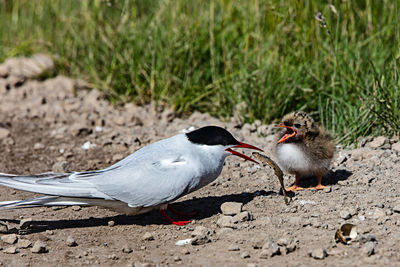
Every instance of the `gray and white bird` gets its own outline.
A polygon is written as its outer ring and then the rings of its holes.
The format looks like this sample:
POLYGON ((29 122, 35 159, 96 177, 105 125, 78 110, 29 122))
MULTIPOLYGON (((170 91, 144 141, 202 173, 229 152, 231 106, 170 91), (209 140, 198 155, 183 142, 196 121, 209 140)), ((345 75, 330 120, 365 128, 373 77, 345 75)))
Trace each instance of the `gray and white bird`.
POLYGON ((0 185, 37 193, 45 194, 45 196, 19 201, 8 201, 0 203, 1 208, 18 208, 63 205, 100 206, 131 215, 143 213, 159 208, 161 213, 169 221, 177 225, 183 225, 191 221, 175 221, 165 213, 166 208, 179 215, 183 215, 168 205, 172 201, 201 188, 213 181, 220 175, 226 157, 232 154, 257 163, 254 159, 231 149, 235 148, 247 148, 263 151, 255 146, 237 141, 227 130, 216 126, 206 126, 190 132, 177 135, 151 144, 142 148, 111 166, 102 170, 66 173, 46 173, 35 175, 24 175, 0 174, 0 185))

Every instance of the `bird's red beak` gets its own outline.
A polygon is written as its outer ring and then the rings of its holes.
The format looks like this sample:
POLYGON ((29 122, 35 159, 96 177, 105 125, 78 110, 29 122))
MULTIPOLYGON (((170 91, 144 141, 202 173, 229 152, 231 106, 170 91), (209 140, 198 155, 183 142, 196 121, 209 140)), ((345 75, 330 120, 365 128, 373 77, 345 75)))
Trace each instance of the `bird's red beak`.
POLYGON ((280 143, 284 142, 293 137, 297 134, 296 133, 295 129, 289 126, 287 126, 283 124, 280 124, 276 126, 280 127, 288 129, 287 130, 285 134, 278 142, 279 143, 280 143))
MULTIPOLYGON (((258 165, 258 162, 251 158, 245 155, 235 151, 230 148, 229 148, 225 150, 230 153, 232 154, 253 162, 257 163, 258 165)), ((263 150, 254 146, 250 145, 245 143, 239 142, 239 145, 234 146, 233 148, 247 148, 262 151, 263 153, 263 150)))

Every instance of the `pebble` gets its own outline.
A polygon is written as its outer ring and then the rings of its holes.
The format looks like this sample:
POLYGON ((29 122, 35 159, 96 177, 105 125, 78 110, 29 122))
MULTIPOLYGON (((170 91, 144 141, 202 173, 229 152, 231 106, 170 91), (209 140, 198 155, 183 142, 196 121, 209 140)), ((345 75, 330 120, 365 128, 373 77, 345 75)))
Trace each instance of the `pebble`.
POLYGON ((19 239, 18 238, 16 234, 9 234, 7 235, 3 235, 1 238, 2 241, 8 244, 12 244, 17 243, 15 242, 19 239))
POLYGON ((37 241, 36 241, 31 249, 31 252, 34 253, 43 253, 47 252, 46 244, 43 242, 39 240, 37 241))
POLYGON ((191 239, 190 244, 193 245, 203 245, 211 241, 209 237, 207 236, 209 235, 199 235, 195 236, 195 237, 191 239))
POLYGON ((21 239, 21 237, 18 241, 17 246, 17 248, 21 248, 25 249, 31 246, 32 244, 32 242, 30 240, 26 239, 21 239))
POLYGON ((387 142, 387 138, 383 136, 379 136, 379 137, 374 138, 374 140, 368 143, 368 146, 371 148, 376 149, 382 146, 387 142))
POLYGON ((20 221, 19 228, 21 229, 25 229, 29 228, 33 220, 32 218, 25 218, 27 219, 23 219, 20 221))
POLYGON ((393 212, 398 213, 400 213, 400 205, 397 205, 393 207, 393 212))
POLYGON ((240 257, 243 259, 250 258, 250 254, 248 252, 244 252, 240 254, 240 257))
POLYGON ((147 232, 142 236, 142 240, 147 241, 155 240, 154 239, 154 237, 152 233, 147 232))
POLYGON ((240 212, 240 213, 235 215, 234 218, 236 220, 240 222, 250 221, 253 220, 253 215, 248 211, 242 211, 244 212, 240 212))
POLYGON ((10 134, 10 131, 7 129, 5 128, 1 128, 0 126, 0 140, 7 138, 10 134))
POLYGON ((128 246, 124 246, 122 249, 122 252, 128 254, 133 252, 133 249, 132 248, 128 246))
POLYGON ((371 241, 366 242, 364 245, 363 245, 361 249, 363 253, 367 255, 368 256, 372 256, 370 255, 374 254, 375 247, 375 243, 371 241))
POLYGON ((332 188, 329 186, 327 186, 323 189, 325 193, 328 193, 332 192, 332 188))
POLYGON ((56 173, 63 173, 68 172, 69 164, 67 161, 63 160, 64 161, 61 161, 54 163, 52 167, 52 171, 56 173))
POLYGON ((66 240, 66 242, 67 246, 72 247, 79 245, 77 243, 72 236, 68 236, 66 240))
POLYGON ((221 216, 218 220, 216 224, 222 228, 226 227, 235 229, 236 227, 237 229, 237 225, 236 225, 238 221, 232 217, 230 216, 221 216))
POLYGON ((396 142, 398 143, 394 143, 392 146, 392 150, 396 151, 396 152, 400 153, 400 142, 396 142))
POLYGON ((72 206, 72 210, 75 211, 80 211, 81 209, 81 207, 79 206, 72 206))
POLYGON ((276 244, 272 242, 269 241, 263 245, 261 253, 259 254, 259 258, 261 259, 265 259, 270 258, 276 255, 280 255, 281 254, 280 247, 276 244))
POLYGON ((341 210, 340 213, 340 217, 345 220, 347 220, 351 218, 351 215, 349 211, 345 210, 341 210))
POLYGON ((268 237, 264 234, 256 234, 251 240, 252 247, 255 249, 261 249, 265 243, 265 242, 268 237))
POLYGON ((34 146, 34 150, 40 150, 45 148, 45 145, 41 143, 35 143, 34 146))
POLYGON ((13 246, 9 247, 3 250, 4 253, 9 254, 14 254, 18 253, 18 251, 17 247, 13 246))
POLYGON ((108 226, 111 227, 115 226, 115 222, 113 220, 109 220, 111 221, 108 221, 108 226))
POLYGON ((328 255, 325 249, 321 248, 316 248, 318 249, 315 249, 310 252, 309 253, 310 256, 315 259, 324 259, 328 255))
POLYGON ((192 237, 198 236, 209 235, 209 231, 206 227, 202 226, 196 226, 194 230, 191 234, 192 237))
POLYGON ((243 205, 242 203, 234 202, 226 202, 221 205, 221 210, 224 215, 229 215, 233 216, 240 213, 242 210, 243 205))
POLYGON ((232 244, 228 247, 228 251, 239 251, 240 249, 238 245, 232 244))

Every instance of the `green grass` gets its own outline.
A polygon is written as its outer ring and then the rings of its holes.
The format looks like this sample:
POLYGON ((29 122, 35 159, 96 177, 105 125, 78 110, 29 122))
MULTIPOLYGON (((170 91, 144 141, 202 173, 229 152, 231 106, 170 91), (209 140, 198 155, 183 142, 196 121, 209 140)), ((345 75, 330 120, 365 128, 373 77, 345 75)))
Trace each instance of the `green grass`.
POLYGON ((214 1, 177 0, 107 1, 58 1, 0 0, 0 61, 12 56, 44 52, 56 54, 60 72, 87 79, 109 95, 113 102, 128 101, 143 104, 153 101, 159 104, 173 107, 180 115, 185 116, 197 109, 226 119, 236 110, 242 111, 243 119, 249 122, 259 119, 266 123, 278 120, 286 113, 299 109, 309 112, 337 137, 338 142, 349 144, 361 136, 372 135, 400 135, 399 70, 400 51, 399 32, 399 0, 318 1, 261 1, 218 0, 214 1), (315 12, 322 12, 326 24, 315 19, 315 12))

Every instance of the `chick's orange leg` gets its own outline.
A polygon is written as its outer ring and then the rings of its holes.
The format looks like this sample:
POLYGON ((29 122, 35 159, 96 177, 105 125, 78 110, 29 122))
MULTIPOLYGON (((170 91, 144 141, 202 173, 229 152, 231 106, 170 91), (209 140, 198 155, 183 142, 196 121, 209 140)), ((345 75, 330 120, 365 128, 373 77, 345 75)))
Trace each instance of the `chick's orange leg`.
POLYGON ((293 192, 298 190, 302 190, 305 189, 299 186, 298 187, 298 183, 300 179, 300 175, 296 175, 295 180, 296 178, 295 183, 293 186, 286 188, 286 191, 291 191, 293 192))
POLYGON ((325 188, 327 186, 322 185, 322 176, 320 175, 317 176, 318 182, 317 186, 309 188, 312 189, 321 190, 325 188))

